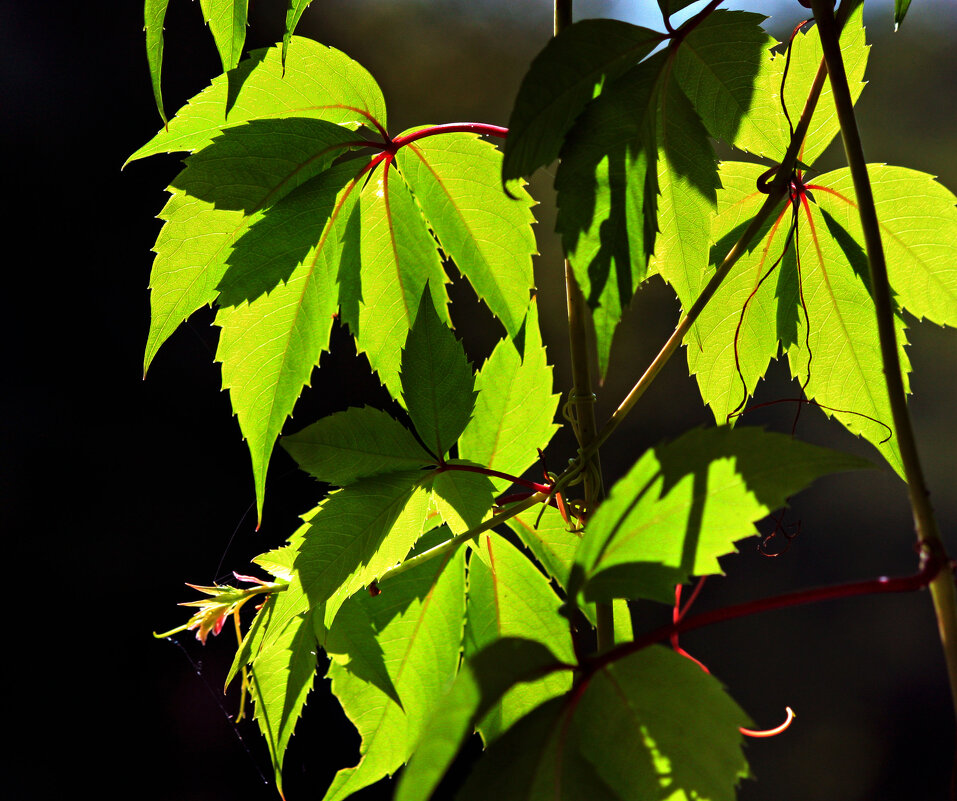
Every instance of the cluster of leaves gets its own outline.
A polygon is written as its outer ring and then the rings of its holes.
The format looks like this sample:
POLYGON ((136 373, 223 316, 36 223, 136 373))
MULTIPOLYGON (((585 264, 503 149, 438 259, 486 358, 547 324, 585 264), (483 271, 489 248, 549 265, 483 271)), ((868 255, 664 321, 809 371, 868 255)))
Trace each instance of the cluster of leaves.
MULTIPOLYGON (((397 790, 402 801, 428 798, 467 736, 477 730, 488 747, 460 797, 615 799, 663 797, 729 799, 747 768, 739 744, 747 718, 714 678, 666 648, 636 648, 609 662, 590 662, 574 638, 599 603, 615 603, 621 625, 631 598, 671 603, 676 584, 721 570, 718 561, 764 517, 821 474, 864 467, 862 460, 760 430, 727 426, 694 431, 642 454, 581 529, 571 525, 548 487, 522 478, 554 435, 557 405, 534 302, 532 204, 519 179, 557 158, 558 232, 594 316, 600 371, 608 370, 617 323, 641 282, 659 273, 687 308, 765 200, 758 180, 766 164, 715 161, 712 139, 779 162, 794 135, 787 110, 802 109, 822 58, 816 31, 797 34, 787 55, 762 28, 760 15, 709 9, 668 35, 613 20, 582 20, 551 41, 532 63, 515 104, 503 153, 477 136, 492 125, 425 126, 390 137, 382 92, 364 68, 334 49, 291 34, 307 2, 291 2, 284 42, 239 61, 246 2, 201 2, 227 69, 130 158, 186 151, 185 167, 170 186, 150 284, 152 312, 145 367, 173 331, 198 308, 215 302, 223 380, 250 451, 260 516, 270 455, 339 319, 412 426, 369 406, 333 414, 281 440, 287 450, 315 479, 339 487, 307 514, 287 545, 255 560, 277 582, 241 642, 229 679, 248 665, 250 690, 281 788, 282 757, 325 651, 333 691, 363 738, 359 763, 338 773, 324 798, 341 799, 410 763, 397 790), (501 323, 505 335, 477 373, 452 333, 446 282, 452 263, 501 323), (513 482, 531 492, 498 498, 513 482)), ((807 398, 873 443, 900 469, 890 422, 852 186, 843 169, 805 181, 804 173, 839 130, 824 90, 787 195, 688 335, 688 364, 719 424, 731 422, 775 357, 783 351, 807 398)), ((957 219, 953 195, 924 174, 874 165, 872 175, 900 307, 941 324, 957 325, 957 219)), ((867 53, 859 8, 844 28, 842 50, 859 94, 867 53)), ((158 104, 164 2, 147 1, 147 37, 158 104)), ((631 641, 630 625, 617 626, 616 642, 631 641)))

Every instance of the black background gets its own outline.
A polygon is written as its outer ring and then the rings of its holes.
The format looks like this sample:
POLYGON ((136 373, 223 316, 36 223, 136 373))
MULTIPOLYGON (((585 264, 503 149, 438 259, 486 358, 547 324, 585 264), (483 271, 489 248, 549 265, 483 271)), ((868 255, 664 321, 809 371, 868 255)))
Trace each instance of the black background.
MULTIPOLYGON (((232 646, 227 635, 203 648, 187 635, 178 647, 149 635, 186 619, 175 603, 192 598, 182 582, 207 583, 248 569, 248 558, 282 542, 323 489, 297 471, 281 450, 272 460, 264 526, 255 533, 249 458, 219 381, 211 312, 201 311, 166 344, 143 382, 142 355, 148 324, 148 277, 164 188, 178 169, 173 155, 120 166, 158 127, 144 56, 141 3, 41 4, 6 1, 0 5, 0 113, 4 164, 3 353, 0 529, 6 536, 7 729, 13 733, 11 782, 39 799, 77 793, 146 799, 271 799, 267 756, 253 724, 232 725, 236 699, 220 693, 232 646)), ((745 782, 742 800, 945 799, 954 744, 952 717, 929 598, 922 594, 849 600, 736 621, 688 636, 682 644, 705 661, 761 727, 775 724, 789 703, 800 716, 787 736, 747 744, 756 782, 745 782)), ((469 119, 503 124, 524 69, 550 33, 549 3, 495 4, 318 1, 306 14, 300 32, 342 49, 369 67, 386 92, 393 133, 411 124, 469 119)), ((838 476, 793 499, 802 532, 784 558, 761 559, 749 540, 725 563, 728 577, 710 581, 700 603, 701 609, 800 587, 913 570, 912 531, 903 484, 884 468, 866 475, 838 476)), ((893 38, 887 6, 867 21, 876 43, 860 113, 869 158, 926 170, 957 187, 952 6, 915 3, 907 26, 893 38)), ((934 497, 951 550, 957 551, 955 409, 957 362, 954 333, 911 321, 913 410, 934 497)), ((320 679, 286 758, 288 799, 319 798, 336 769, 356 762, 359 741, 320 679)), ((671 364, 605 457, 606 479, 620 477, 640 450, 695 423, 708 423, 681 356, 671 364)), ((615 345, 611 377, 601 393, 600 416, 612 409, 673 327, 678 308, 654 281, 639 297, 615 345)), ((195 3, 171 0, 163 86, 171 113, 218 72, 219 61, 195 3)), ((286 430, 351 405, 386 402, 346 337, 339 335, 286 430)), ((538 277, 547 342, 560 390, 568 387, 560 261, 552 230, 549 175, 541 174, 532 185, 540 206, 538 277)), ((498 337, 492 322, 470 306, 469 291, 456 284, 456 321, 476 365, 498 337)), ((280 37, 284 3, 253 0, 247 47, 267 46, 280 37)), ((871 455, 874 451, 808 411, 798 434, 807 439, 871 455)), ((778 364, 759 390, 759 401, 791 394, 778 364)), ((790 428, 791 411, 773 406, 744 422, 790 428)), ((551 449, 556 465, 572 453, 567 438, 551 449)), ((588 9, 614 14, 616 4, 593 3, 588 9)), ((387 798, 383 785, 356 798, 387 798)))

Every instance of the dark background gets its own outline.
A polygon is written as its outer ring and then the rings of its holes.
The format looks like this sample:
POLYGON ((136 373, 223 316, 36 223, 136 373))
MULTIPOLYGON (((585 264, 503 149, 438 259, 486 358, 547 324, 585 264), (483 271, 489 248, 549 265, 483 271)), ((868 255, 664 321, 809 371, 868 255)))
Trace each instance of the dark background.
MULTIPOLYGON (((322 491, 279 450, 273 460, 263 526, 255 533, 249 458, 219 381, 211 312, 200 312, 163 347, 144 383, 141 358, 148 324, 148 277, 164 189, 179 168, 174 155, 119 167, 158 127, 144 56, 141 3, 5 3, 0 3, 0 109, 4 180, 0 528, 6 538, 7 726, 15 736, 9 780, 36 799, 79 793, 145 799, 272 799, 266 754, 254 724, 231 724, 236 700, 219 692, 234 647, 227 634, 203 648, 189 635, 177 646, 149 636, 186 619, 175 603, 193 597, 182 582, 207 583, 247 569, 249 557, 282 543, 322 491)), ((787 735, 746 745, 757 781, 743 784, 742 801, 944 800, 955 741, 944 670, 927 593, 848 600, 729 622, 685 637, 683 645, 705 661, 761 727, 776 724, 789 704, 800 716, 787 735)), ((367 66, 387 93, 393 133, 413 123, 473 120, 503 124, 525 67, 550 34, 550 4, 544 0, 488 3, 316 0, 299 31, 343 50, 367 66)), ((914 570, 912 527, 903 484, 885 468, 867 474, 836 477, 796 497, 788 520, 801 520, 801 533, 783 558, 763 559, 750 539, 725 563, 728 577, 708 582, 700 609, 807 586, 914 570)), ((867 18, 874 49, 860 112, 868 158, 929 171, 957 188, 954 5, 916 2, 904 30, 893 36, 889 3, 867 18)), ((957 367, 955 333, 911 320, 913 411, 931 488, 950 550, 957 553, 957 450, 954 421, 957 367)), ((320 798, 335 770, 358 758, 358 739, 320 679, 286 758, 288 799, 320 798)), ((710 423, 679 356, 638 408, 603 461, 609 483, 622 474, 640 450, 695 423, 710 423)), ((609 413, 671 330, 678 308, 659 282, 639 295, 618 339, 598 415, 609 413)), ((170 113, 207 84, 220 65, 195 3, 171 0, 163 84, 170 113)), ((386 402, 345 336, 339 336, 286 430, 360 402, 386 402)), ((568 388, 560 260, 554 236, 549 175, 541 173, 531 187, 540 200, 538 279, 546 339, 559 390, 568 388)), ((490 319, 470 309, 469 291, 456 285, 456 320, 474 362, 480 363, 498 335, 490 319)), ((253 0, 247 47, 262 47, 280 39, 285 3, 253 0)), ((875 457, 873 450, 808 410, 798 430, 801 437, 875 457)), ((754 413, 748 423, 789 428, 793 411, 780 406, 754 413)), ((759 390, 759 401, 791 394, 778 364, 759 390)), ((623 15, 633 4, 592 2, 579 15, 623 15)), ((572 455, 566 438, 552 448, 554 464, 572 455)), ((802 11, 792 3, 775 32, 791 25, 802 11)), ((387 798, 383 785, 356 798, 387 798)))

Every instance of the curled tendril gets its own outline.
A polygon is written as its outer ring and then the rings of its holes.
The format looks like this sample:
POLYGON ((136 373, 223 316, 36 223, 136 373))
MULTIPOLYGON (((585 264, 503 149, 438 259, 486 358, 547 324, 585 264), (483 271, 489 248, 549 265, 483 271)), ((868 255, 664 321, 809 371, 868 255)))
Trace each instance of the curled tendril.
POLYGON ((753 730, 742 727, 738 727, 742 735, 754 738, 766 738, 776 736, 788 729, 796 716, 789 705, 786 709, 787 716, 784 722, 776 727, 765 730, 753 730))

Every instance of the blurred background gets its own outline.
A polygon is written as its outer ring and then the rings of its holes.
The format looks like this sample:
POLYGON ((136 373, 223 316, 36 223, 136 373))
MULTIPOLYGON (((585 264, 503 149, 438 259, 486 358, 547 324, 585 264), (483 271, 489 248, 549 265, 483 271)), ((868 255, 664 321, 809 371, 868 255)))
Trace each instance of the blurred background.
MULTIPOLYGON (((141 3, 0 2, 0 101, 4 163, 4 282, 0 529, 7 537, 7 661, 14 665, 7 724, 16 734, 12 778, 38 799, 85 791, 105 797, 194 801, 274 798, 266 752, 253 723, 232 724, 237 700, 220 692, 234 646, 227 634, 203 648, 189 635, 172 644, 150 636, 187 619, 177 602, 193 599, 184 581, 205 584, 248 569, 250 557, 281 544, 323 491, 278 449, 272 463, 263 527, 256 533, 250 463, 213 360, 216 338, 211 311, 198 312, 163 348, 143 382, 142 355, 148 324, 148 279, 165 187, 180 168, 175 155, 119 167, 159 127, 146 68, 141 3)), ((785 736, 746 743, 755 779, 741 785, 741 801, 937 801, 946 798, 954 746, 953 721, 929 597, 920 593, 847 600, 738 620, 685 636, 681 644, 708 664, 760 727, 776 725, 790 704, 800 717, 785 736)), ((342 50, 365 65, 385 89, 393 133, 414 124, 472 120, 507 125, 510 106, 529 62, 551 35, 551 5, 545 0, 315 0, 298 31, 342 50)), ((905 487, 887 468, 862 475, 837 476, 795 497, 785 520, 800 524, 800 534, 779 559, 760 557, 751 538, 724 562, 727 576, 708 581, 697 608, 703 609, 808 586, 913 571, 916 562, 905 487)), ((928 171, 957 188, 957 9, 951 0, 915 2, 901 32, 893 33, 893 2, 868 0, 869 82, 858 107, 868 159, 928 171)), ((930 485, 950 551, 957 554, 957 334, 911 320, 912 408, 930 485)), ((287 799, 320 798, 336 770, 358 760, 358 737, 320 679, 286 758, 287 799)), ((624 473, 641 450, 694 424, 710 424, 682 355, 673 360, 602 458, 608 484, 624 473)), ((616 340, 609 379, 599 394, 599 420, 610 413, 673 328, 679 308, 657 278, 639 293, 616 340)), ((219 73, 219 60, 195 2, 171 0, 167 19, 164 83, 167 110, 172 112, 219 73)), ((540 202, 536 272, 547 344, 559 391, 569 387, 561 259, 555 235, 550 174, 541 170, 530 187, 540 202)), ((294 431, 325 414, 365 402, 388 402, 341 331, 285 430, 294 431)), ((474 364, 480 365, 500 334, 496 324, 457 281, 453 314, 474 364)), ((609 16, 661 28, 653 0, 579 1, 575 17, 609 16)), ((810 408, 801 415, 799 437, 877 458, 874 451, 810 408)), ((281 38, 285 0, 252 0, 247 48, 270 45, 281 38)), ((807 13, 796 2, 727 2, 726 6, 768 13, 770 30, 781 38, 807 13)), ((745 422, 789 431, 794 409, 781 405, 753 412, 745 422)), ((784 365, 776 364, 758 390, 758 402, 791 395, 784 365)), ((559 437, 549 452, 555 465, 574 453, 569 437, 559 437)), ((383 783, 355 796, 366 801, 390 797, 383 783)), ((839 167, 843 154, 833 146, 819 164, 839 167)), ((652 626, 660 611, 639 609, 640 620, 652 626)))

